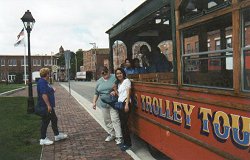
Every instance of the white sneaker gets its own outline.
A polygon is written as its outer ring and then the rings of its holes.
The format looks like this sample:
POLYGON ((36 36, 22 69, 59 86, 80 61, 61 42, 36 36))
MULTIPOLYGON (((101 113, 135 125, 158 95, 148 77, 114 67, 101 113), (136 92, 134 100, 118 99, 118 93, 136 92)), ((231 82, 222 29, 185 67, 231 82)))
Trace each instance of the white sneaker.
POLYGON ((68 138, 68 135, 63 133, 59 133, 59 135, 55 136, 55 141, 63 140, 64 139, 68 138))
POLYGON ((117 145, 121 144, 122 142, 122 138, 120 137, 115 139, 117 145))
POLYGON ((115 139, 115 136, 111 135, 109 135, 105 140, 105 142, 107 142, 111 141, 115 139))
POLYGON ((44 139, 40 139, 40 145, 49 145, 53 144, 53 141, 49 140, 47 137, 44 139))

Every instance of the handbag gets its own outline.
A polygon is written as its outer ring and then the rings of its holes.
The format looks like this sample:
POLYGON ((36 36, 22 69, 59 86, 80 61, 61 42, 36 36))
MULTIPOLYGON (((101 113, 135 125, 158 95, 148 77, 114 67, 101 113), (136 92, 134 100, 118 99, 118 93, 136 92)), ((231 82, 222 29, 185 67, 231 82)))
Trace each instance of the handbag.
POLYGON ((124 110, 125 104, 125 102, 127 98, 122 102, 115 102, 114 107, 114 109, 119 110, 124 110))
POLYGON ((115 102, 114 107, 114 109, 119 110, 124 110, 125 104, 125 102, 115 102))
POLYGON ((108 94, 104 94, 100 96, 101 101, 110 105, 114 108, 115 103, 118 101, 118 96, 113 96, 109 94, 107 95, 108 94))

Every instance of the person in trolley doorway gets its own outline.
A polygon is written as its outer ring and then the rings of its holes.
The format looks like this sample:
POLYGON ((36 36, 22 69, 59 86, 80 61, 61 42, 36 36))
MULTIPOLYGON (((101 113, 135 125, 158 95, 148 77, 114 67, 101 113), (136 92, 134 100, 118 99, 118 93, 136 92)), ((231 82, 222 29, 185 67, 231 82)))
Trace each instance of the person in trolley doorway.
POLYGON ((42 68, 40 71, 40 77, 41 77, 38 81, 37 85, 38 101, 38 105, 40 105, 43 110, 44 114, 42 115, 41 126, 41 134, 40 145, 49 145, 53 144, 53 141, 52 141, 46 137, 47 129, 50 122, 51 120, 52 127, 55 137, 55 141, 59 141, 60 140, 65 139, 69 136, 68 135, 63 133, 59 133, 57 122, 58 120, 54 109, 55 107, 55 98, 54 94, 55 92, 55 88, 52 88, 48 82, 49 80, 49 75, 50 71, 49 68, 42 68))
POLYGON ((124 140, 122 145, 120 145, 121 150, 124 151, 131 147, 131 139, 128 125, 128 121, 130 110, 131 103, 130 102, 131 82, 127 77, 126 79, 126 74, 124 70, 121 68, 117 68, 115 71, 115 75, 118 82, 118 86, 117 93, 116 93, 118 96, 118 102, 123 102, 125 103, 124 108, 124 110, 119 110, 119 115, 121 123, 122 132, 123 136, 123 140, 124 140))

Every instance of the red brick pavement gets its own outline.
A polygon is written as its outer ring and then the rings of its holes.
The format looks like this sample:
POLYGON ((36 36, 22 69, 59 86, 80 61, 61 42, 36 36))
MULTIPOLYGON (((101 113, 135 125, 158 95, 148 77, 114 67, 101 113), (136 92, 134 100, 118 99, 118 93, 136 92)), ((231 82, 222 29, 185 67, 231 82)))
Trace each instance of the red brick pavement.
MULTIPOLYGON (((53 84, 56 88, 56 113, 58 117, 58 122, 59 130, 69 135, 68 139, 62 141, 56 142, 52 145, 43 147, 42 156, 42 160, 128 160, 132 159, 126 152, 122 152, 119 148, 114 141, 110 142, 104 142, 105 137, 106 139, 107 134, 105 131, 88 113, 73 97, 69 95, 67 91, 57 84, 53 84)), ((24 96, 28 95, 27 89, 13 94, 10 96, 24 96)), ((52 130, 50 126, 49 126, 47 135, 50 139, 54 138, 52 130)), ((36 96, 36 87, 33 86, 34 96, 36 96)))

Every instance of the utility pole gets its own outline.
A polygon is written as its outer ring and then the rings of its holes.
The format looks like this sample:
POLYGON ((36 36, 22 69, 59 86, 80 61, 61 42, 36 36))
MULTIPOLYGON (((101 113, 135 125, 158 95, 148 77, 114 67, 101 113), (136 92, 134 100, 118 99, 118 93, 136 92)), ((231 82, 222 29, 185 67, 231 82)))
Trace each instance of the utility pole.
POLYGON ((94 70, 94 76, 93 77, 95 81, 97 77, 97 75, 96 77, 97 71, 97 60, 96 47, 96 43, 94 42, 92 43, 88 43, 91 44, 93 46, 94 52, 94 68, 95 72, 94 70))

